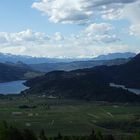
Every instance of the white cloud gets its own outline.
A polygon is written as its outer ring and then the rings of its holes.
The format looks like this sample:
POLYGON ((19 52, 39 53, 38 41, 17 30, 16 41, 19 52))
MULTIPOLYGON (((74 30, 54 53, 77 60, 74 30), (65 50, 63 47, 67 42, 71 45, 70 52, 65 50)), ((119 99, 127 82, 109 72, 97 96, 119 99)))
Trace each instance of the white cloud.
MULTIPOLYGON (((81 40, 85 40, 83 44, 90 46, 89 42, 90 43, 92 44, 96 42, 97 43, 107 43, 109 44, 119 42, 123 40, 124 43, 125 41, 125 36, 123 39, 122 34, 123 34, 127 36, 131 35, 139 37, 140 13, 140 0, 40 0, 36 2, 34 2, 31 7, 40 11, 44 14, 47 15, 50 21, 56 23, 62 23, 79 24, 83 24, 88 25, 84 31, 78 35, 74 35, 76 45, 81 45, 81 40), (116 28, 111 25, 112 24, 104 23, 95 23, 95 21, 106 22, 110 21, 111 20, 123 20, 122 24, 123 26, 123 22, 127 24, 124 30, 123 28, 120 29, 121 24, 117 27, 117 24, 111 23, 116 26, 116 28), (128 27, 130 25, 129 34, 126 34, 128 27), (118 28, 119 27, 120 31, 118 28), (120 38, 119 36, 120 33, 120 38)), ((57 33, 58 34, 54 35, 54 40, 59 42, 63 40, 65 44, 64 47, 70 39, 66 40, 62 35, 57 33)), ((71 44, 70 40, 69 43, 71 44)))
MULTIPOLYGON (((71 57, 86 57, 94 55, 98 55, 104 53, 118 52, 129 51, 138 51, 138 46, 128 46, 133 43, 133 41, 129 44, 128 34, 126 35, 126 30, 130 24, 129 34, 138 37, 140 36, 140 0, 38 0, 32 4, 32 8, 36 9, 40 11, 47 16, 51 22, 57 23, 84 24, 82 31, 77 32, 76 35, 63 36, 59 31, 50 36, 45 33, 32 31, 30 29, 16 33, 0 32, 0 52, 7 52, 17 54, 23 54, 35 56, 43 56, 58 57, 62 56, 71 57), (122 23, 122 25, 126 23, 125 29, 120 29, 121 25, 117 25, 116 22, 108 21, 109 20, 122 20, 125 19, 122 23), (125 33, 123 35, 120 30, 125 30, 125 33), (126 41, 119 41, 125 39, 127 37, 126 41), (129 23, 125 21, 126 19, 129 23), (126 36, 122 37, 125 34, 126 36)), ((138 44, 136 41, 134 45, 138 44)))
POLYGON ((122 16, 123 10, 122 10, 125 5, 129 4, 134 3, 139 0, 89 0, 91 1, 87 0, 40 0, 39 2, 35 2, 32 4, 32 8, 34 8, 44 13, 48 16, 50 21, 52 21, 56 23, 60 22, 61 23, 74 23, 78 24, 85 23, 89 22, 92 18, 97 16, 97 12, 99 14, 100 12, 100 16, 105 19, 112 19, 119 18, 122 16))
POLYGON ((57 41, 61 41, 65 38, 63 36, 60 32, 56 32, 54 35, 53 39, 57 41))
POLYGON ((102 23, 96 24, 98 23, 92 23, 94 24, 90 24, 85 30, 85 32, 89 35, 96 34, 96 33, 100 34, 98 33, 102 34, 106 33, 114 28, 113 27, 111 24, 106 23, 102 23))
POLYGON ((32 7, 37 9, 43 12, 49 16, 50 21, 52 21, 56 23, 58 22, 65 23, 74 23, 72 22, 80 23, 84 21, 84 22, 88 20, 92 13, 91 13, 87 11, 83 11, 82 6, 80 3, 81 3, 81 0, 43 0, 39 2, 34 2, 32 6, 32 7))
MULTIPOLYGON (((115 42, 116 42, 118 38, 117 39, 116 35, 112 35, 106 34, 111 30, 111 26, 110 28, 106 28, 106 29, 103 33, 99 34, 97 33, 94 35, 89 36, 84 32, 80 32, 79 35, 72 35, 63 37, 60 33, 55 33, 54 35, 50 36, 44 33, 39 32, 35 32, 31 30, 26 30, 21 32, 15 33, 6 33, 8 32, 1 33, 0 31, 0 52, 17 54, 24 55, 38 56, 57 57, 91 57, 97 55, 95 56, 105 53, 118 52, 122 51, 121 52, 125 51, 132 50, 132 48, 126 45, 119 43, 115 45, 114 41, 115 42)), ((101 30, 101 29, 99 27, 95 30, 101 30)), ((133 48, 134 51, 137 48, 133 48)))
POLYGON ((102 6, 101 12, 100 13, 102 18, 106 20, 117 20, 122 18, 124 11, 123 7, 124 9, 124 5, 120 4, 122 5, 117 6, 119 5, 115 6, 117 5, 112 6, 114 5, 108 6, 102 6))
POLYGON ((94 37, 95 41, 99 42, 110 43, 115 43, 116 41, 120 41, 120 39, 115 35, 109 35, 106 34, 102 35, 95 35, 94 37))
POLYGON ((135 36, 140 37, 140 24, 135 24, 137 25, 131 25, 130 28, 130 35, 131 35, 135 36))
POLYGON ((133 24, 140 24, 140 13, 139 15, 140 11, 140 1, 138 0, 137 2, 129 4, 130 5, 125 5, 123 14, 123 18, 127 19, 133 24))
POLYGON ((28 29, 27 30, 15 33, 1 32, 0 33, 0 44, 7 45, 21 45, 19 44, 23 45, 25 43, 26 45, 27 41, 29 43, 42 43, 42 42, 47 40, 50 38, 46 35, 44 34, 46 33, 36 32, 31 31, 33 30, 28 29))
POLYGON ((120 41, 120 40, 115 34, 111 32, 112 30, 113 32, 114 28, 111 24, 105 23, 100 23, 96 24, 98 23, 95 23, 91 24, 87 27, 86 28, 84 31, 84 34, 88 41, 90 37, 90 40, 97 42, 110 43, 118 41, 120 41))
POLYGON ((14 46, 16 47, 10 46, 1 46, 0 48, 0 52, 5 53, 15 54, 19 55, 23 55, 26 50, 26 47, 22 46, 14 46))

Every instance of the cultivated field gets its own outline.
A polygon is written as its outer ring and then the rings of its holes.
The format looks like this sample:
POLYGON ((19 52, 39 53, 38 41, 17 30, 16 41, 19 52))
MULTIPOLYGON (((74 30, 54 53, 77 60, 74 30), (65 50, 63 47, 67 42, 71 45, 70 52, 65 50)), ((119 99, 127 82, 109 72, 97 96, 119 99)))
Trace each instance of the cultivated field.
POLYGON ((66 135, 85 135, 90 133, 93 128, 99 129, 101 131, 105 133, 122 134, 129 134, 136 131, 140 130, 140 105, 120 104, 110 104, 102 102, 80 101, 75 100, 53 99, 48 99, 45 97, 31 96, 29 97, 8 97, 8 99, 0 99, 0 120, 5 120, 11 124, 17 126, 22 129, 26 128, 33 129, 33 131, 38 132, 43 128, 47 133, 47 135, 51 136, 55 135, 60 131, 66 135))

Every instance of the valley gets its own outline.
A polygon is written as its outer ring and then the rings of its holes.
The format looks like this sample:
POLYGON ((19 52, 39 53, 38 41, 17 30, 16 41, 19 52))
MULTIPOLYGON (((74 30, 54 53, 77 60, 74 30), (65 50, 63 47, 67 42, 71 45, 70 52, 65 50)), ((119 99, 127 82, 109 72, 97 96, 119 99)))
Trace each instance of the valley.
MULTIPOLYGON (((115 139, 119 140, 123 137, 128 137, 140 131, 140 95, 135 93, 137 88, 139 89, 139 74, 140 66, 139 68, 140 54, 139 54, 133 58, 126 59, 125 63, 122 59, 101 61, 100 65, 92 64, 100 62, 98 61, 73 62, 65 63, 64 70, 71 67, 74 62, 77 67, 76 69, 65 71, 59 70, 51 71, 47 73, 41 72, 28 65, 21 62, 15 63, 9 63, 0 64, 5 67, 5 71, 1 70, 3 72, 2 76, 7 76, 7 69, 9 74, 12 72, 13 76, 19 76, 16 74, 20 73, 19 77, 14 78, 18 81, 9 80, 9 82, 0 83, 0 122, 6 121, 10 125, 22 131, 27 130, 33 131, 38 136, 41 130, 43 129, 47 135, 47 137, 55 137, 60 131, 65 136, 85 136, 89 135, 93 129, 101 133, 105 136, 108 135, 112 135, 115 139), (77 69, 80 65, 77 64, 79 63, 88 68, 77 69), (13 70, 8 71, 7 67, 13 70), (85 63, 89 64, 89 68, 85 63), (133 75, 129 76, 131 72, 133 75), (117 82, 118 84, 112 84, 117 82)), ((58 63, 53 65, 63 66, 58 63)), ((38 69, 39 64, 35 65, 38 69)))
POLYGON ((140 0, 1 0, 0 3, 0 140, 140 140, 140 13, 140 0))
POLYGON ((30 96, 26 97, 20 96, 8 96, 4 99, 0 99, 0 121, 6 120, 10 124, 15 126, 21 129, 30 129, 37 133, 43 128, 48 136, 56 136, 60 132, 65 135, 73 135, 77 136, 82 134, 83 135, 87 135, 91 132, 93 128, 99 130, 103 133, 108 134, 112 134, 117 136, 122 135, 129 135, 139 130, 140 128, 140 124, 139 120, 140 114, 140 108, 139 104, 119 104, 104 102, 99 102, 80 100, 76 100, 54 99, 48 99, 47 97, 39 96, 30 96))

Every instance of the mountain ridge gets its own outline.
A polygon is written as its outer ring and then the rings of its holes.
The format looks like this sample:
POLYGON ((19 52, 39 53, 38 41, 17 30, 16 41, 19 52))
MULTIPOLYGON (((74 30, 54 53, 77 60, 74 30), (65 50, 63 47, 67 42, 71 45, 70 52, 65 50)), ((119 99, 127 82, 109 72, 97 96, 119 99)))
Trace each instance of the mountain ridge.
POLYGON ((20 63, 17 64, 11 63, 0 63, 0 82, 6 82, 19 80, 23 80, 35 77, 35 76, 39 75, 39 72, 36 71, 29 67, 29 66, 22 63, 18 64, 20 63))
POLYGON ((91 58, 57 58, 41 57, 35 57, 23 55, 16 55, 5 53, 7 54, 1 53, 0 54, 0 62, 3 63, 7 61, 9 62, 18 63, 16 62, 20 61, 27 64, 32 64, 47 63, 52 63, 67 62, 79 61, 94 60, 105 60, 107 56, 109 56, 108 60, 120 58, 128 58, 133 57, 137 54, 129 52, 128 52, 124 53, 114 53, 106 55, 104 55, 105 57, 101 59, 98 57, 102 57, 101 56, 95 57, 97 58, 91 57, 93 58, 89 57, 91 58))
POLYGON ((124 53, 109 53, 105 55, 100 55, 94 58, 94 60, 108 60, 120 58, 125 58, 123 59, 135 57, 137 55, 135 53, 127 52, 124 53))
POLYGON ((95 60, 79 61, 68 62, 66 63, 67 62, 55 63, 47 63, 35 64, 31 64, 30 67, 35 70, 43 72, 48 72, 52 71, 59 70, 69 71, 78 69, 91 68, 97 66, 105 65, 109 66, 114 65, 118 65, 126 63, 131 59, 129 58, 127 59, 122 59, 106 60, 95 60))
POLYGON ((84 69, 74 70, 69 72, 61 71, 55 71, 48 73, 44 76, 33 79, 26 82, 27 85, 32 88, 24 92, 35 94, 41 94, 52 95, 63 98, 73 98, 86 99, 90 99, 99 101, 120 102, 131 102, 140 101, 140 96, 132 93, 126 90, 121 89, 123 88, 118 88, 110 87, 110 83, 112 82, 126 85, 127 86, 135 87, 140 88, 140 84, 136 84, 140 82, 140 72, 139 74, 140 68, 140 63, 138 63, 140 60, 139 54, 131 60, 128 63, 117 66, 99 66, 94 68, 84 69), (133 67, 134 64, 137 67, 133 67))

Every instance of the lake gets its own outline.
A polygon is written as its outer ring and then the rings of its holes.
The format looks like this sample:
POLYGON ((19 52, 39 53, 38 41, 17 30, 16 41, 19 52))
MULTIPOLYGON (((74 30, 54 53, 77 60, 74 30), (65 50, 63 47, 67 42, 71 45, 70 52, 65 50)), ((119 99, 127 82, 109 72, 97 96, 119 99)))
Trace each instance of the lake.
POLYGON ((14 81, 10 82, 0 83, 0 94, 5 94, 3 95, 12 94, 18 94, 22 91, 26 89, 28 89, 28 87, 26 87, 23 83, 27 81, 23 80, 20 80, 18 81, 14 81))
POLYGON ((111 88, 112 87, 121 88, 129 91, 138 95, 140 95, 140 89, 127 88, 123 85, 119 85, 112 83, 110 83, 111 88))

